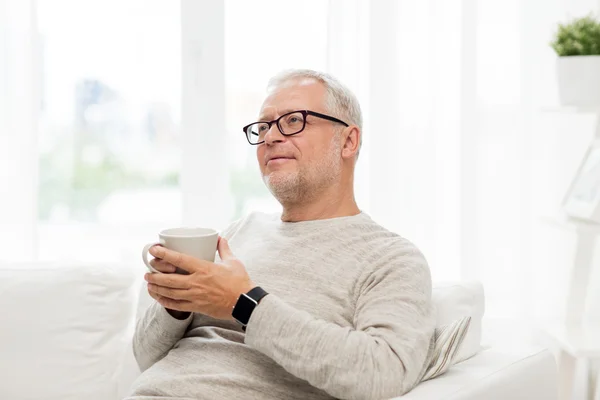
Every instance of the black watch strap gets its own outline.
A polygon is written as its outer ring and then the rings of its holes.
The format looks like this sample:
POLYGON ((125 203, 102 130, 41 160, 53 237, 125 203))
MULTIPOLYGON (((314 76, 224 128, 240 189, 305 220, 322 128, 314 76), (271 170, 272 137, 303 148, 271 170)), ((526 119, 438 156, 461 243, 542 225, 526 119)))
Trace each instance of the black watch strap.
POLYGON ((250 297, 256 301, 258 303, 262 298, 268 294, 266 291, 259 286, 257 286, 249 291, 249 292, 245 294, 250 297))
POLYGON ((232 312, 232 316, 242 325, 242 330, 245 331, 246 327, 255 308, 263 297, 264 297, 269 293, 262 289, 259 285, 246 293, 241 295, 238 300, 232 312))

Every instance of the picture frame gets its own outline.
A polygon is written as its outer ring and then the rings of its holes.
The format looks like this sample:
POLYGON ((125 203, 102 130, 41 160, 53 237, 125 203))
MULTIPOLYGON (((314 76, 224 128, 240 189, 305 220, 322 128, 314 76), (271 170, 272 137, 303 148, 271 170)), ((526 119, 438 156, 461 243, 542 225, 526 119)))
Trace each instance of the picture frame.
POLYGON ((566 195, 563 201, 563 211, 570 217, 600 224, 600 138, 595 138, 589 146, 566 195))

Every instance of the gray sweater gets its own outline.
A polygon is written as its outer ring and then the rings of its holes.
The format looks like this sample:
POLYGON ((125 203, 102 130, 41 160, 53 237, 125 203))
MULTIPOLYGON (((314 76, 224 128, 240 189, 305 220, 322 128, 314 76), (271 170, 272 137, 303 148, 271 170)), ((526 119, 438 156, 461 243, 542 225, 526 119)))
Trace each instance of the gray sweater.
POLYGON ((386 399, 404 394, 417 384, 427 361, 434 328, 429 267, 421 252, 410 242, 380 226, 364 213, 355 216, 300 222, 282 222, 279 215, 254 213, 230 226, 222 235, 229 239, 231 250, 245 265, 252 280, 269 292, 253 312, 245 334, 236 322, 216 320, 197 313, 182 321, 173 319, 159 303, 154 303, 137 323, 133 346, 137 362, 143 372, 133 385, 129 399, 208 399, 212 400, 257 399, 386 399))

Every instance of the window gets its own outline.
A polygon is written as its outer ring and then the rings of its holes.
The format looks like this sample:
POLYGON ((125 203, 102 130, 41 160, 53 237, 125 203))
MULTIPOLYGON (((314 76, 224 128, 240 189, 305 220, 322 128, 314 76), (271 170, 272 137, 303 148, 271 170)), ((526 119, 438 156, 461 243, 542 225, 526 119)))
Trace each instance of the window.
POLYGON ((70 0, 38 0, 38 17, 42 48, 42 103, 39 138, 39 259, 71 258, 119 260, 130 258, 147 240, 152 240, 159 228, 180 223, 181 215, 179 176, 181 155, 179 134, 180 118, 180 79, 181 75, 180 2, 167 0, 90 1, 70 0), (98 248, 104 249, 103 254, 98 254, 98 248))
MULTIPOLYGON (((71 258, 116 261, 137 261, 139 249, 161 229, 182 224, 185 200, 196 195, 182 191, 181 180, 184 139, 181 128, 182 35, 181 2, 166 0, 99 1, 40 0, 37 5, 41 47, 41 108, 39 124, 37 258, 42 260, 71 258)), ((280 206, 262 182, 255 154, 256 148, 248 145, 240 128, 257 117, 269 78, 287 68, 328 69, 328 4, 318 0, 303 3, 268 0, 253 1, 227 0, 224 5, 224 60, 225 74, 225 100, 227 179, 233 208, 228 214, 230 221, 255 210, 278 211, 280 206)), ((220 154, 224 149, 213 149, 220 154)))

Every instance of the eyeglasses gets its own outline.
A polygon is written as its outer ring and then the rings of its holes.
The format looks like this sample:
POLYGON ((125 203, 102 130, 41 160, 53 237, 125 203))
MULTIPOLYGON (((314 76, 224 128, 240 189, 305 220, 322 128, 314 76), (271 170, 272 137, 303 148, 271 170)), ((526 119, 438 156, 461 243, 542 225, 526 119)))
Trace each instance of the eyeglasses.
POLYGON ((243 127, 244 132, 248 141, 252 145, 258 145, 264 143, 266 134, 274 123, 276 124, 282 135, 287 136, 295 135, 301 132, 305 129, 307 116, 309 115, 334 122, 342 124, 347 127, 350 125, 334 117, 319 113, 307 110, 300 110, 287 113, 274 120, 266 122, 256 122, 243 127))

